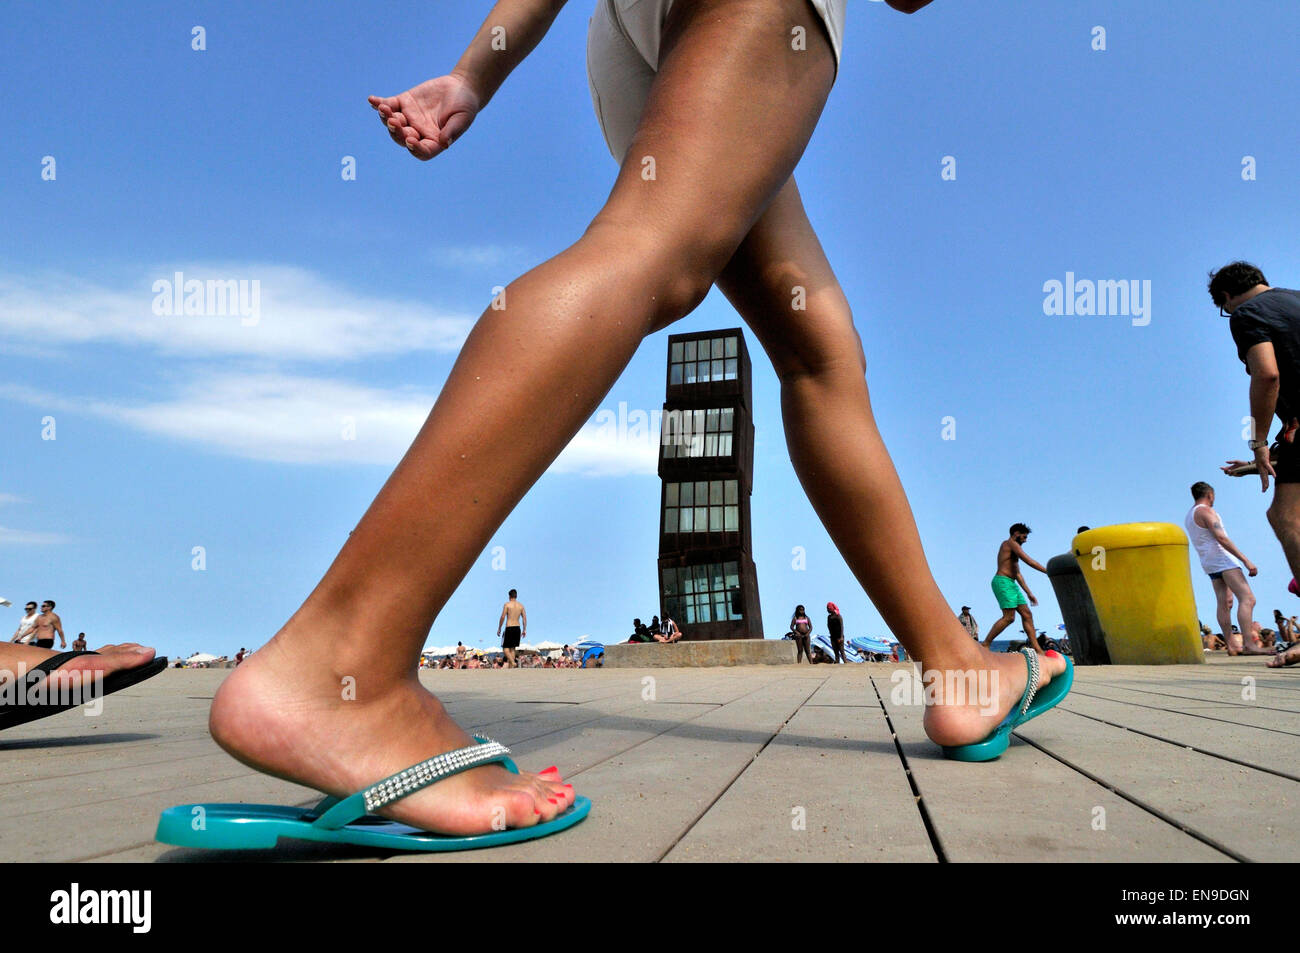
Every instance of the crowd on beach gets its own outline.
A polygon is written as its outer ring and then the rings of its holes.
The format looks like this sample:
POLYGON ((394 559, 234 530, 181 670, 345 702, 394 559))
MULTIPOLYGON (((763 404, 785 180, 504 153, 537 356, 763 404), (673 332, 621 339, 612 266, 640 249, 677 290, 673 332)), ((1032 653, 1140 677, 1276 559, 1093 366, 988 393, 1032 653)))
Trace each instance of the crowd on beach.
POLYGON ((510 667, 523 668, 575 668, 594 667, 589 664, 584 665, 582 652, 577 646, 565 645, 560 650, 542 651, 529 649, 517 650, 514 665, 508 664, 505 653, 492 653, 466 647, 462 642, 458 642, 455 652, 442 656, 421 655, 419 667, 433 669, 498 669, 510 667))
MULTIPOLYGON (((59 648, 76 652, 88 652, 86 634, 80 631, 69 647, 66 639, 61 618, 55 611, 56 604, 54 600, 46 600, 39 605, 34 601, 27 602, 24 607, 25 613, 10 640, 11 643, 53 650, 56 637, 59 642, 59 648)), ((231 658, 223 656, 191 661, 180 658, 173 663, 172 668, 228 668, 231 658)), ((241 647, 233 661, 236 666, 249 654, 249 650, 241 647)))
MULTIPOLYGON (((56 603, 52 600, 45 600, 39 607, 35 601, 30 601, 25 604, 25 613, 10 641, 17 644, 26 644, 41 648, 53 649, 56 635, 60 643, 60 648, 67 649, 68 645, 63 629, 61 618, 54 611, 56 603)), ((86 651, 85 633, 81 632, 72 643, 72 651, 86 651)))
MULTIPOLYGON (((1210 580, 1215 594, 1219 633, 1197 620, 1205 652, 1224 651, 1229 655, 1267 655, 1269 668, 1300 663, 1300 622, 1295 615, 1287 619, 1279 608, 1273 611, 1275 628, 1265 628, 1252 618, 1257 600, 1247 578, 1256 576, 1259 568, 1230 540, 1214 507, 1215 489, 1209 484, 1201 480, 1190 486, 1193 503, 1183 522, 1192 551, 1210 580), (1235 603, 1238 624, 1231 623, 1235 603)), ((1031 643, 1039 652, 1055 650, 1071 655, 1067 640, 1046 640, 1044 632, 1036 635, 1030 605, 1038 605, 1020 570, 1021 562, 1046 575, 1047 569, 1029 557, 1022 547, 1031 532, 1028 526, 1019 522, 1010 527, 1009 537, 1001 543, 992 588, 1002 613, 982 643, 987 647, 1020 614, 1026 638, 1025 643, 1013 643, 1011 652, 1031 643)), ((1232 460, 1222 469, 1231 476, 1240 476, 1262 471, 1259 459, 1255 464, 1232 460)), ((979 640, 979 627, 968 606, 963 606, 957 620, 975 640, 979 640)), ((1293 595, 1300 596, 1300 585, 1294 577, 1288 588, 1293 595)), ((1300 422, 1294 422, 1290 432, 1300 431, 1300 422)), ((1076 532, 1082 534, 1090 529, 1081 525, 1076 532)))
POLYGON ((212 657, 205 657, 200 652, 185 659, 177 659, 171 667, 178 668, 198 669, 238 667, 251 652, 245 648, 241 647, 232 660, 228 656, 212 657))
MULTIPOLYGON (((1254 638, 1252 644, 1268 650, 1268 654, 1273 655, 1284 652, 1300 643, 1297 635, 1300 631, 1300 621, 1297 616, 1283 617, 1280 610, 1274 610, 1276 628, 1262 627, 1260 622, 1254 620, 1252 627, 1254 638)), ((1210 626, 1200 622, 1200 629, 1203 646, 1206 651, 1213 652, 1223 651, 1232 654, 1258 654, 1256 653, 1230 653, 1229 642, 1220 634, 1214 633, 1210 626)), ((1232 624, 1231 631, 1234 643, 1241 636, 1238 624, 1232 624)))

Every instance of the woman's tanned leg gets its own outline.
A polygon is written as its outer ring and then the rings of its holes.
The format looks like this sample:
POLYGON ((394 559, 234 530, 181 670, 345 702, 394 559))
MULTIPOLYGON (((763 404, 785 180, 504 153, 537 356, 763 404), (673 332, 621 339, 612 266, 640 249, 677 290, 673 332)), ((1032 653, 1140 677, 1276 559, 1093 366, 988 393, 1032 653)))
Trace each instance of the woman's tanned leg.
MULTIPOLYGON (((1020 696, 1028 675, 1022 656, 987 652, 966 634, 932 578, 907 498, 873 419, 865 378, 865 358, 849 307, 804 210, 793 178, 770 205, 717 282, 764 346, 782 383, 782 405, 787 443, 797 475, 833 541, 892 631, 926 670, 997 671, 1000 697, 996 713, 981 713, 979 704, 935 706, 927 710, 926 727, 933 739, 946 745, 980 741, 1020 696)), ((1043 659, 1044 682, 1064 669, 1064 659, 1050 657, 1043 659)))
MULTIPOLYGON (((806 0, 698 0, 676 4, 665 27, 659 69, 639 127, 607 203, 577 244, 507 286, 499 310, 488 309, 474 328, 420 434, 313 593, 267 647, 230 675, 213 705, 213 736, 236 757, 257 768, 339 795, 469 740, 416 680, 416 656, 442 606, 503 520, 593 412, 647 333, 685 315, 699 302, 793 170, 814 128, 834 77, 834 56, 806 0), (792 27, 804 26, 808 48, 791 49, 792 27)), ((385 814, 423 828, 456 834, 487 830, 502 813, 511 827, 554 816, 572 795, 556 776, 512 775, 495 766, 463 773, 389 806, 385 814)))

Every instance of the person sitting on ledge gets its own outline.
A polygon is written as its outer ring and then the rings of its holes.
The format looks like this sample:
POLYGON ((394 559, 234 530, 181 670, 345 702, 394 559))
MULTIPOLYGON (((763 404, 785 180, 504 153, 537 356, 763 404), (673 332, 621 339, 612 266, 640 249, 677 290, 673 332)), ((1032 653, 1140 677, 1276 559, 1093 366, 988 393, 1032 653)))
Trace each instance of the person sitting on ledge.
POLYGON ((628 641, 632 643, 640 643, 653 642, 654 638, 649 629, 639 618, 634 618, 634 633, 628 641))

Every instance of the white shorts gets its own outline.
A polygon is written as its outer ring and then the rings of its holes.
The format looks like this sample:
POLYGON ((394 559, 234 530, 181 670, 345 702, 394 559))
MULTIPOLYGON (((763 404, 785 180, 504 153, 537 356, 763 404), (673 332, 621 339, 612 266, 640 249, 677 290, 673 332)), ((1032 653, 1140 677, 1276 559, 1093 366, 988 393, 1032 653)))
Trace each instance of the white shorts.
MULTIPOLYGON (((662 28, 674 0, 597 0, 597 7, 590 21, 587 50, 588 77, 594 107, 608 147, 616 160, 621 161, 638 126, 657 69, 662 28)), ((838 66, 841 54, 847 0, 808 0, 826 27, 838 66)))

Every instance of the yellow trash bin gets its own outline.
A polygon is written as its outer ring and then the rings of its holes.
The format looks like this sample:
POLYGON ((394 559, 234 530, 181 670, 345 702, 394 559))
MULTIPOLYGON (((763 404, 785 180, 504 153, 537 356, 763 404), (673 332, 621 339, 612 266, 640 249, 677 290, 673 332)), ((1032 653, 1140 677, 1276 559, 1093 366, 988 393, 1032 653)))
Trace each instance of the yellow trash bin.
POLYGON ((1112 664, 1150 664, 1205 663, 1190 572, 1188 537, 1180 527, 1165 523, 1129 523, 1091 529, 1075 536, 1071 546, 1089 588, 1106 640, 1112 664))

